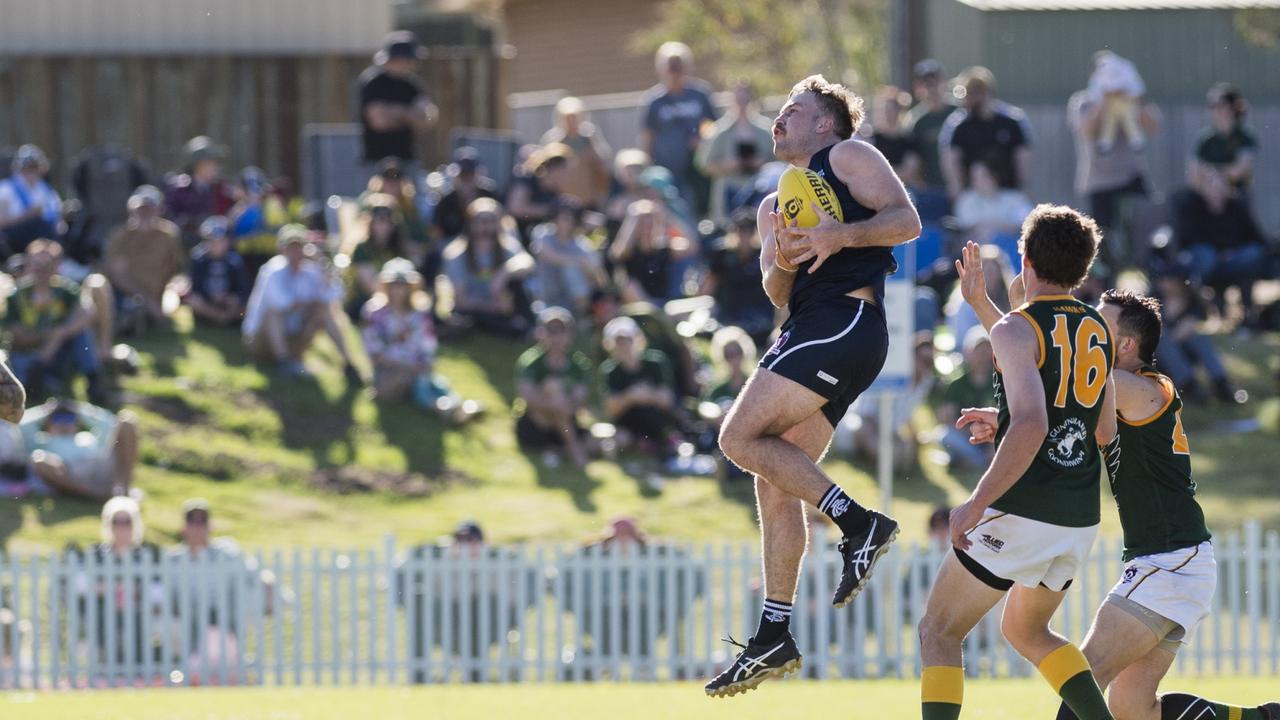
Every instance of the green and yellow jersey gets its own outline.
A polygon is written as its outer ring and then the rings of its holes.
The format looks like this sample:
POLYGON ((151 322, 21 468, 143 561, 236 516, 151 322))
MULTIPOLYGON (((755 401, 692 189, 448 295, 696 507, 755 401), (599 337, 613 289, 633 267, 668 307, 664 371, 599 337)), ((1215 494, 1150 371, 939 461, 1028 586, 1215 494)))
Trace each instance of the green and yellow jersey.
POLYGON ((1111 489, 1117 503, 1124 535, 1124 562, 1142 556, 1163 553, 1194 546, 1211 538, 1202 510, 1195 498, 1196 485, 1192 477, 1189 443, 1181 419, 1183 404, 1171 380, 1150 367, 1143 366, 1137 373, 1159 383, 1166 397, 1165 405, 1152 417, 1139 421, 1129 421, 1120 416, 1117 437, 1105 448, 1111 489))
MULTIPOLYGON (((1095 435, 1114 358, 1111 339, 1103 317, 1093 308, 1068 295, 1038 297, 1013 312, 1023 317, 1035 331, 1039 342, 1039 372, 1044 388, 1049 431, 1028 470, 991 508, 1048 524, 1070 527, 1090 527, 1100 522, 1099 487, 1103 462, 1095 435)), ((1008 429, 1010 416, 1001 372, 997 366, 993 379, 998 412, 997 448, 1008 429)))

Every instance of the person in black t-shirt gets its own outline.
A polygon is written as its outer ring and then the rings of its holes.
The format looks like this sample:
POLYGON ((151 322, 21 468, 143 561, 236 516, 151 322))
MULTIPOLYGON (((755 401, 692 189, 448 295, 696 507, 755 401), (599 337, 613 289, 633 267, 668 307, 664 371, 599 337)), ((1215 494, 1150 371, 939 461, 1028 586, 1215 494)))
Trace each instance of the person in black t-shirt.
POLYGON ((964 93, 963 108, 949 115, 939 138, 939 147, 944 160, 949 196, 954 199, 969 186, 969 171, 974 162, 982 161, 991 168, 1001 188, 1022 190, 1028 177, 1030 164, 1030 129, 1025 115, 1021 109, 995 99, 995 81, 990 71, 982 67, 973 67, 963 73, 960 80, 964 93))
POLYGON ((359 81, 359 99, 363 157, 366 164, 374 164, 387 157, 395 157, 405 161, 414 161, 415 133, 430 127, 438 116, 437 108, 427 97, 415 73, 418 60, 426 54, 411 32, 391 32, 386 38, 384 49, 374 56, 374 63, 361 74, 359 81))

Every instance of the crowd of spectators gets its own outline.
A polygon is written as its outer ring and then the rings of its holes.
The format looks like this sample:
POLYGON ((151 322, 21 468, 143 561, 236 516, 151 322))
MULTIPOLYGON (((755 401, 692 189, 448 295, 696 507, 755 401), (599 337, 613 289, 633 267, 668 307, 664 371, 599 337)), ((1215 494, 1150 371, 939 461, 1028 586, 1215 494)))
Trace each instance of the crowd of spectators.
MULTIPOLYGON (((130 159, 123 208, 94 211, 119 223, 73 239, 43 151, 30 145, 19 148, 0 187, 0 246, 11 281, 3 315, 10 363, 37 403, 51 401, 24 438, 32 476, 43 489, 100 498, 128 492, 138 445, 129 413, 115 414, 111 379, 129 353, 117 340, 170 330, 179 307, 188 306, 197 333, 237 327, 252 358, 284 377, 306 377, 315 340, 326 336, 342 359, 346 381, 384 403, 410 402, 450 424, 463 424, 485 409, 457 394, 435 365, 439 347, 464 333, 488 334, 527 349, 516 363, 515 437, 543 463, 582 466, 594 455, 632 448, 687 470, 690 455, 715 454, 715 428, 777 324, 779 313, 762 291, 755 208, 783 167, 772 156, 771 126, 749 81, 732 83, 722 114, 687 45, 665 42, 654 57, 658 83, 643 97, 635 147, 612 149, 581 99, 566 96, 555 105, 553 125, 494 181, 475 147, 459 147, 427 183, 417 136, 438 114, 414 69, 422 50, 410 34, 394 33, 358 82, 364 186, 340 227, 290 194, 291 182, 253 167, 227 172, 227 149, 206 135, 185 143, 181 168, 155 183, 130 159), (86 401, 73 401, 83 377, 86 401)), ((1253 295, 1275 256, 1251 212, 1251 183, 1257 141, 1247 124, 1248 104, 1235 87, 1217 85, 1208 92, 1208 123, 1187 166, 1186 185, 1168 199, 1166 243, 1135 231, 1135 204, 1154 202, 1144 153, 1161 131, 1161 118, 1133 62, 1102 51, 1082 73, 1088 81, 1066 106, 1078 153, 1076 190, 1107 231, 1105 257, 1091 283, 1103 287, 1124 272, 1140 272, 1165 303, 1169 328, 1158 357, 1190 399, 1239 400, 1209 334, 1220 327, 1260 328, 1264 315, 1253 295)), ((917 439, 905 428, 923 414, 943 421, 959 407, 982 400, 991 354, 946 260, 966 240, 980 243, 990 294, 999 301, 1018 261, 1017 236, 1031 205, 1026 186, 1035 161, 1033 132, 1024 111, 1000 100, 992 72, 972 66, 951 80, 939 62, 917 62, 909 91, 890 86, 871 92, 871 118, 858 135, 881 150, 912 193, 925 225, 917 266, 916 340, 912 392, 897 399, 886 418, 874 396, 855 406, 836 444, 874 457, 883 431, 896 437, 895 453, 910 457, 917 439)), ((984 451, 937 427, 934 433, 958 466, 981 466, 984 451)))

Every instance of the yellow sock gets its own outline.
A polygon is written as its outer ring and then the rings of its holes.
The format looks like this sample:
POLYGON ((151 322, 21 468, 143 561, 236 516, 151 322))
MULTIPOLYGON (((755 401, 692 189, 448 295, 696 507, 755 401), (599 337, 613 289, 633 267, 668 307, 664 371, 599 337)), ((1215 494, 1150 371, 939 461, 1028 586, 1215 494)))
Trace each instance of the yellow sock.
POLYGON ((1112 717, 1108 712, 1104 697, 1098 687, 1086 658, 1076 646, 1069 643, 1052 652, 1041 661, 1038 667, 1040 673, 1080 720, 1108 720, 1112 717))
POLYGON ((959 717, 963 699, 964 676, 962 667, 950 666, 932 666, 923 668, 921 690, 922 714, 923 720, 954 720, 959 717))

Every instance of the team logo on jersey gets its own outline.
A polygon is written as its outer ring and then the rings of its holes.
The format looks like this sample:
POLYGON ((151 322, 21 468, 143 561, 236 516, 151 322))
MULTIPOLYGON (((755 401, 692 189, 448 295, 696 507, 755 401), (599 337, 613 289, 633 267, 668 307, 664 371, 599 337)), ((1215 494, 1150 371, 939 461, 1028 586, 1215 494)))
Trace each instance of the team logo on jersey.
POLYGON ((1060 466, 1067 468, 1073 468, 1080 465, 1085 461, 1087 454, 1086 449, 1089 432, 1084 422, 1077 418, 1072 417, 1067 419, 1049 433, 1046 441, 1049 447, 1047 454, 1049 459, 1060 466))
POLYGON ((789 331, 788 331, 781 334, 770 348, 766 354, 774 354, 779 353, 789 338, 789 331))

